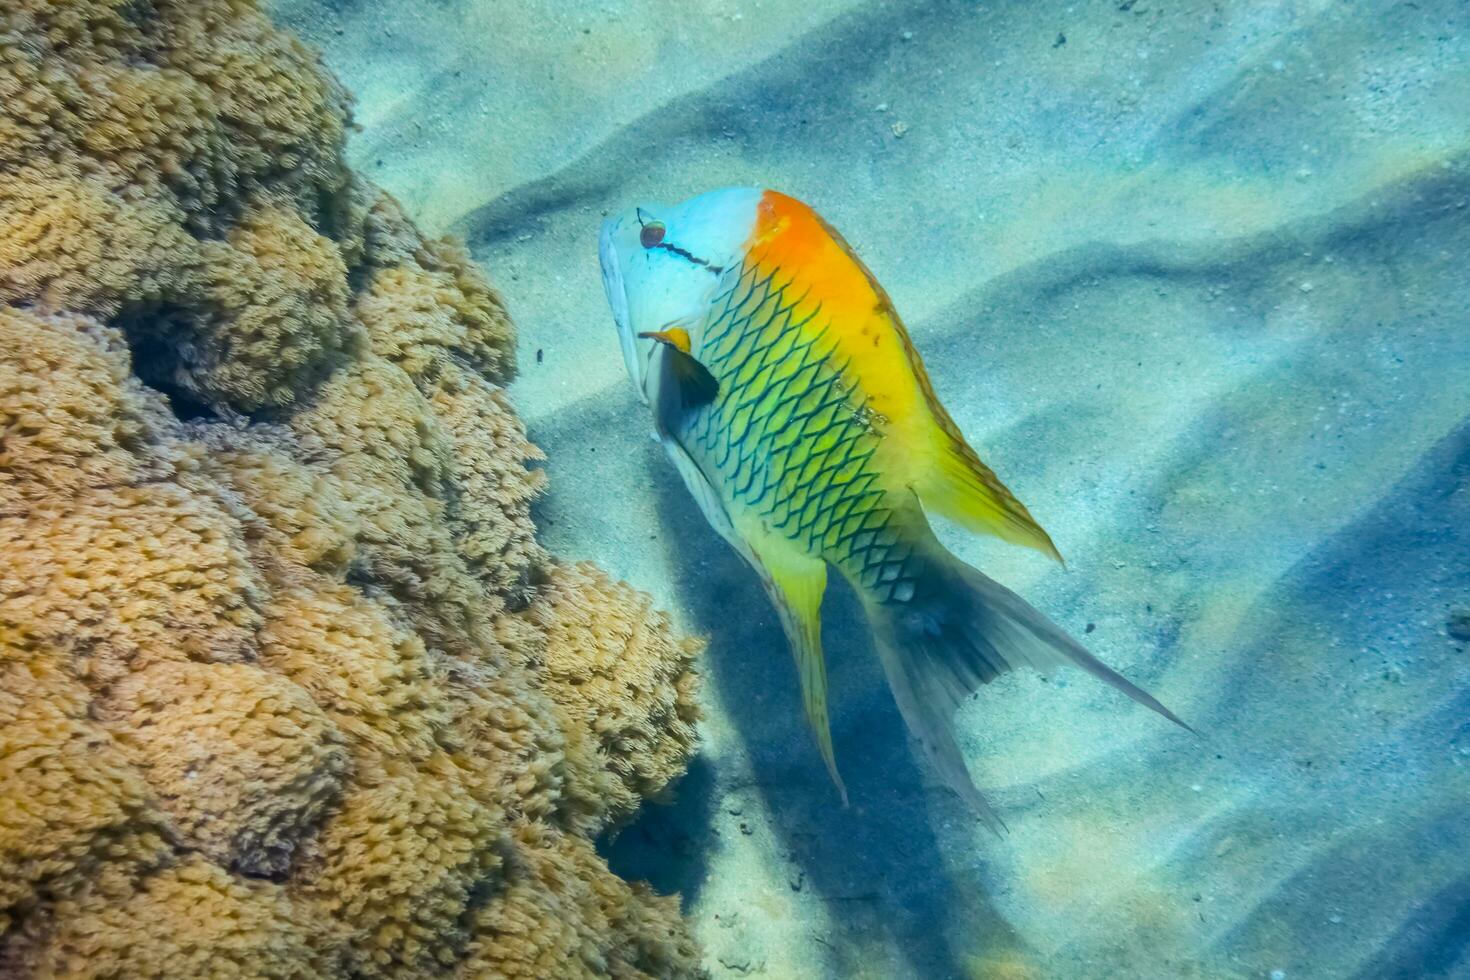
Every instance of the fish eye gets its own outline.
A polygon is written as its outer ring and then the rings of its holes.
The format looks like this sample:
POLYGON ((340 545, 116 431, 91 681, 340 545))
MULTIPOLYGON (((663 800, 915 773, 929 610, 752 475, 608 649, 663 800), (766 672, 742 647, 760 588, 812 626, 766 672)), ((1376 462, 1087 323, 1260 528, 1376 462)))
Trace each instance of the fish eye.
POLYGON ((658 221, 648 221, 641 226, 640 233, 640 242, 643 248, 652 249, 663 241, 666 231, 665 225, 658 221))

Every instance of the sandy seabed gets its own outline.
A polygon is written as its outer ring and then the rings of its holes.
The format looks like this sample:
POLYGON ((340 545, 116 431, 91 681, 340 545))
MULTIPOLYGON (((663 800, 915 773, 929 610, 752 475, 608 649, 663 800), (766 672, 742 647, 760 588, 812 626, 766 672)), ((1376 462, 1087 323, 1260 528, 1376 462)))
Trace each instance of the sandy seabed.
POLYGON ((273 13, 317 44, 359 100, 353 164, 391 190, 427 229, 459 231, 502 289, 520 328, 522 374, 512 391, 551 476, 537 519, 553 551, 596 561, 672 606, 684 627, 708 634, 705 748, 671 808, 651 811, 607 848, 617 869, 681 892, 715 977, 1445 977, 1470 975, 1470 625, 1470 97, 1470 8, 1461 3, 1099 3, 849 2, 388 3, 281 0, 273 13), (622 367, 596 267, 596 232, 603 213, 742 182, 773 186, 808 200, 843 230, 895 298, 956 421, 1059 543, 1068 570, 997 543, 946 534, 959 554, 1022 593, 1199 728, 1197 741, 1079 675, 1010 677, 982 691, 960 717, 971 768, 1011 828, 996 839, 913 760, 852 597, 829 597, 826 623, 836 748, 854 804, 843 811, 807 735, 779 627, 754 578, 708 529, 655 444, 622 367))

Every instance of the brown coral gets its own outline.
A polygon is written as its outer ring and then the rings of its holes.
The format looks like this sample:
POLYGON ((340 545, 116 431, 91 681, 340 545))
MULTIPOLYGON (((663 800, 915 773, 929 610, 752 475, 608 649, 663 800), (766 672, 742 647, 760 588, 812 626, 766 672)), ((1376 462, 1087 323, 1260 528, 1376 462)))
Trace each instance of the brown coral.
POLYGON ((85 687, 67 675, 54 658, 33 652, 15 634, 0 634, 4 659, 0 659, 0 781, 6 805, 0 811, 0 935, 8 936, 13 926, 37 912, 46 900, 63 900, 108 874, 126 878, 164 862, 171 856, 170 827, 150 805, 148 784, 131 766, 108 733, 88 717, 89 698, 85 687))
POLYGON ((4 439, 0 444, 0 494, 13 501, 60 495, 83 489, 144 482, 160 474, 159 460, 140 456, 137 450, 152 443, 168 424, 167 414, 127 385, 127 361, 122 337, 89 318, 69 315, 42 316, 0 305, 0 393, 4 439))
POLYGON ((518 829, 515 849, 507 874, 510 883, 499 897, 480 910, 475 923, 475 936, 457 975, 464 977, 500 977, 527 980, 554 977, 576 980, 601 977, 632 978, 655 976, 683 976, 698 972, 698 950, 682 932, 676 898, 654 897, 645 886, 626 884, 607 870, 586 839, 531 824, 518 829))
POLYGON ((17 0, 0 10, 0 555, 0 973, 9 976, 688 976, 700 971, 674 900, 616 879, 589 841, 675 777, 693 749, 693 648, 643 596, 588 566, 557 567, 537 544, 529 508, 544 478, 525 464, 538 458, 502 388, 513 372, 513 331, 502 302, 459 243, 424 240, 395 203, 342 166, 347 97, 307 49, 271 27, 249 0, 17 0))
POLYGON ((250 658, 261 621, 258 607, 264 596, 260 575, 244 556, 238 529, 215 502, 170 483, 87 490, 73 496, 42 499, 20 512, 0 513, 0 554, 7 556, 0 579, 0 628, 23 629, 69 661, 71 670, 98 691, 130 672, 169 660, 232 661, 250 658))
POLYGON ((492 381, 504 382, 515 372, 513 331, 501 299, 470 259, 462 244, 450 239, 425 241, 408 224, 395 202, 383 196, 369 212, 366 235, 369 260, 375 266, 372 277, 357 299, 357 312, 368 330, 375 352, 400 366, 416 379, 455 359, 492 381))
POLYGON ((185 857, 174 865, 133 882, 103 883, 57 905, 49 914, 48 932, 42 937, 25 936, 34 944, 22 947, 14 958, 22 971, 40 977, 271 978, 275 980, 307 980, 337 971, 340 943, 336 936, 324 936, 314 928, 311 910, 292 900, 284 886, 240 878, 198 857, 185 857))
POLYGON ((344 735, 360 756, 369 753, 415 760, 426 759, 434 752, 453 715, 439 692, 436 675, 420 637, 395 625, 379 606, 363 598, 354 588, 327 580, 304 580, 300 586, 280 591, 266 611, 266 622, 261 631, 261 662, 304 688, 344 735))
POLYGON ((228 868, 259 877, 286 873, 297 848, 341 793, 349 759, 341 736, 307 692, 282 676, 249 664, 208 665, 189 662, 166 662, 131 674, 114 686, 97 711, 117 734, 117 744, 143 775, 183 841, 228 868))
POLYGON ((516 596, 526 590, 533 570, 546 559, 535 539, 530 514, 531 501, 545 486, 542 471, 526 469, 524 462, 542 458, 541 452, 530 442, 502 391, 472 372, 452 364, 444 368, 430 393, 430 402, 443 427, 451 450, 448 463, 457 492, 446 515, 459 552, 471 570, 497 593, 516 596))
POLYGON ((582 806, 577 816, 592 832, 627 819, 643 798, 655 796, 687 766, 697 737, 694 727, 698 712, 692 663, 700 648, 698 641, 674 639, 666 614, 653 610, 649 598, 588 563, 556 567, 542 597, 531 609, 531 618, 545 629, 547 643, 544 656, 545 688, 562 711, 568 738, 569 786, 566 798, 569 807, 582 806))
POLYGON ((470 937, 464 915, 479 894, 496 888, 504 849, 502 816, 477 801, 464 784, 464 775, 451 758, 439 753, 416 765, 388 760, 364 775, 315 844, 314 866, 304 868, 302 890, 332 922, 347 930, 349 973, 360 976, 427 976, 458 962, 470 937))
MULTIPOLYGON (((316 232, 297 212, 273 205, 261 205, 246 212, 222 242, 207 242, 206 303, 199 315, 183 318, 195 330, 188 346, 168 345, 181 356, 174 357, 174 383, 207 401, 225 402, 240 411, 289 405, 300 390, 309 390, 334 367, 334 358, 353 343, 355 330, 346 316, 346 270, 335 244, 316 232)), ((180 325, 163 320, 163 325, 177 331, 180 325)))
POLYGON ((107 320, 123 311, 151 311, 198 288, 204 260, 200 245, 179 226, 183 213, 166 198, 123 199, 101 177, 81 175, 74 162, 47 162, 8 172, 0 183, 0 301, 29 304, 45 310, 87 313, 107 320))

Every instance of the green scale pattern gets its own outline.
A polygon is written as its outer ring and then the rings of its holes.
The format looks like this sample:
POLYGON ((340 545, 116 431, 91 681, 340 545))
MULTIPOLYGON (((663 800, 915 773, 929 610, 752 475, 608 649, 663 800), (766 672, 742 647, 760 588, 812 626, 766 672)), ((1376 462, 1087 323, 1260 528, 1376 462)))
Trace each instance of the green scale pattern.
POLYGON ((715 401, 692 412, 685 431, 686 449, 718 484, 727 506, 748 508, 807 553, 832 563, 881 602, 906 602, 913 596, 915 575, 912 552, 897 529, 897 514, 882 486, 873 459, 880 438, 860 388, 846 379, 847 361, 838 356, 819 302, 809 303, 777 269, 762 277, 755 268, 744 265, 727 269, 704 325, 698 357, 720 384, 715 401))

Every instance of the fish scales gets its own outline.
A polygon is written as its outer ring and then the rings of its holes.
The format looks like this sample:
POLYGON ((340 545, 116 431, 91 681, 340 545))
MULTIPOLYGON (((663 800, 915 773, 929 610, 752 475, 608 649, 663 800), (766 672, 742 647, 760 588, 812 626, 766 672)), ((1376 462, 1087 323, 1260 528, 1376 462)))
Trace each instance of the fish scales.
POLYGON ((742 265, 726 272, 731 284, 711 302, 709 319, 700 333, 706 338, 696 354, 721 384, 717 400, 693 413, 688 424, 690 453, 719 476, 716 483, 730 506, 747 506, 771 529, 837 566, 877 592, 881 601, 901 601, 913 593, 904 569, 909 553, 895 532, 877 533, 896 516, 884 503, 888 491, 874 488, 881 475, 871 465, 881 434, 863 414, 866 398, 846 374, 816 301, 783 302, 792 285, 776 268, 765 274, 742 265))

